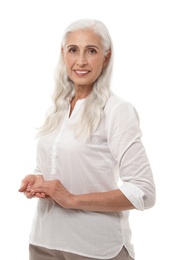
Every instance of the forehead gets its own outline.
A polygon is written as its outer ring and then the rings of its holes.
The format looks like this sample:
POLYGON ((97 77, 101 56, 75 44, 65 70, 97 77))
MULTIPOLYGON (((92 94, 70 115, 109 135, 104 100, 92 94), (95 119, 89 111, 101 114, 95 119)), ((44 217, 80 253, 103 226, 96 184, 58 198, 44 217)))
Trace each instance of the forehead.
POLYGON ((84 46, 91 45, 95 45, 99 47, 102 47, 101 39, 100 38, 93 30, 89 29, 81 29, 83 30, 79 30, 72 32, 70 32, 67 38, 66 45, 66 46, 71 45, 84 46))

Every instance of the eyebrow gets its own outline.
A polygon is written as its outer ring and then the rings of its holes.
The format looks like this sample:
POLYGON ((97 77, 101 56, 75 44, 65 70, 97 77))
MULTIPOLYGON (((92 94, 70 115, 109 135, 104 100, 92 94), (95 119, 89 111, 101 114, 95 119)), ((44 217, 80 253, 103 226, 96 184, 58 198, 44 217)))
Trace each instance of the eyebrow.
MULTIPOLYGON (((86 45, 85 48, 95 48, 99 50, 99 48, 95 45, 86 45)), ((68 44, 67 48, 74 47, 79 47, 77 45, 73 44, 69 45, 68 44)))

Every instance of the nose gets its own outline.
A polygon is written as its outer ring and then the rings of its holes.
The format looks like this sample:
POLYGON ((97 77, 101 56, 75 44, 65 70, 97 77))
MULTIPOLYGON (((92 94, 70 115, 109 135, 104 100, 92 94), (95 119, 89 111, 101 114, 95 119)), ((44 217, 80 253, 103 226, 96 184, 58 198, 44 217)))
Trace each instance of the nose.
POLYGON ((78 57, 77 58, 77 62, 76 60, 77 65, 81 67, 87 64, 86 54, 84 53, 79 53, 78 57))

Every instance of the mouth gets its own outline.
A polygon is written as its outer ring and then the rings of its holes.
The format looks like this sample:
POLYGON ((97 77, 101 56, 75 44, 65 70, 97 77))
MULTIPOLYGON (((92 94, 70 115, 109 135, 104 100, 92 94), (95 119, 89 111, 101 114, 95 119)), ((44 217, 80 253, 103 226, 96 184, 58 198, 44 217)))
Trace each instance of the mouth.
POLYGON ((79 76, 84 76, 86 75, 91 71, 87 70, 74 70, 75 74, 77 74, 79 76))

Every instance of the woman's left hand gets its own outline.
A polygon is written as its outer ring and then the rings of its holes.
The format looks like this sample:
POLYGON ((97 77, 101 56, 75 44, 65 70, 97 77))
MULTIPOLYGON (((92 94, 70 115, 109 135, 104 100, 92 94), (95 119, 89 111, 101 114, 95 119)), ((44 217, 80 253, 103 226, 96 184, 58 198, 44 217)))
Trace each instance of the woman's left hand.
POLYGON ((52 180, 50 181, 45 181, 37 185, 32 185, 27 187, 27 191, 28 191, 34 194, 37 193, 42 194, 42 193, 46 195, 42 197, 40 194, 40 198, 46 198, 47 196, 52 198, 55 201, 61 206, 64 208, 72 208, 72 204, 74 195, 68 192, 67 190, 62 184, 59 180, 52 180))

